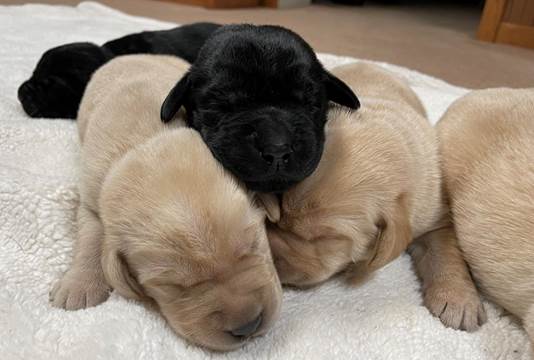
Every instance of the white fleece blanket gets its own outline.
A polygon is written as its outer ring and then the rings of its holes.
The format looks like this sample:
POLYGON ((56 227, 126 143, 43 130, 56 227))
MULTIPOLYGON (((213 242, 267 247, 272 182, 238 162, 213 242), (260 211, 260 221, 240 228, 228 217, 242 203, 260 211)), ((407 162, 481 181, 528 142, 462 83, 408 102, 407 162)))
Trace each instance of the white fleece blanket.
MULTIPOLYGON (((75 233, 75 214, 78 198, 76 185, 79 167, 79 148, 74 121, 31 119, 24 114, 16 97, 17 86, 29 76, 40 55, 48 48, 72 41, 91 41, 99 43, 131 32, 167 28, 173 24, 128 16, 95 3, 87 2, 75 7, 33 5, 17 6, 0 6, 0 359, 56 360, 63 359, 199 359, 214 358, 237 359, 432 359, 525 359, 529 358, 527 338, 521 328, 494 306, 485 303, 490 320, 478 331, 471 334, 446 328, 423 307, 419 285, 407 254, 377 273, 375 278, 358 288, 351 288, 336 280, 310 291, 285 290, 282 316, 269 334, 250 342, 243 349, 227 354, 214 354, 189 344, 174 334, 159 315, 148 311, 141 305, 114 295, 102 305, 81 311, 69 312, 53 308, 48 304, 48 291, 69 265, 75 233)), ((467 91, 430 77, 392 65, 382 64, 407 78, 422 99, 434 123, 453 100, 467 91)), ((321 54, 320 59, 329 67, 356 60, 321 54)))

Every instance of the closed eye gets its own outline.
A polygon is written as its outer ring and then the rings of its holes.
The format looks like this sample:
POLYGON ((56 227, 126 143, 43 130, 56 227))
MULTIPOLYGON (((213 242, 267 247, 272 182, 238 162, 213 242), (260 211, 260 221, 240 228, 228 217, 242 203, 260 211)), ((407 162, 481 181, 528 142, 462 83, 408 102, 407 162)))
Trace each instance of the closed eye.
POLYGON ((183 294, 187 294, 187 292, 192 290, 203 285, 209 284, 210 280, 201 280, 189 282, 187 280, 183 282, 172 282, 160 283, 159 286, 168 288, 183 294))
POLYGON ((219 111, 213 110, 209 109, 211 110, 202 110, 197 112, 197 118, 199 118, 204 126, 211 127, 217 126, 220 123, 222 116, 219 111))

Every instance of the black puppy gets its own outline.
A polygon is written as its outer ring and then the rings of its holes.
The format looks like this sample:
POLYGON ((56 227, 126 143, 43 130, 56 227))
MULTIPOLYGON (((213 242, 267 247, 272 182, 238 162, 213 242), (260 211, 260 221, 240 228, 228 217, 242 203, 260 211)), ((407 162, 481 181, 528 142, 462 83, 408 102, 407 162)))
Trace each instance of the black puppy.
POLYGON ((101 46, 85 42, 68 44, 53 48, 45 52, 38 63, 31 77, 18 88, 18 97, 25 112, 32 117, 59 118, 75 118, 85 88, 92 74, 101 66, 115 56, 128 54, 145 53, 174 55, 180 57, 189 62, 193 62, 205 41, 220 25, 212 23, 194 23, 169 30, 157 31, 149 31, 128 35, 106 43, 101 46))
POLYGON ((42 56, 31 77, 18 88, 18 98, 25 112, 31 117, 66 118, 75 118, 83 92, 93 72, 114 56, 110 53, 93 43, 82 42, 63 45, 46 51, 42 56))
POLYGON ((185 106, 188 124, 198 130, 216 158, 252 190, 264 192, 282 192, 311 174, 317 166, 323 152, 325 124, 329 100, 353 109, 360 107, 358 99, 348 86, 323 68, 312 49, 300 36, 285 28, 274 26, 228 25, 220 28, 204 44, 190 70, 173 88, 162 105, 161 117, 164 122, 170 121, 181 106, 185 106))

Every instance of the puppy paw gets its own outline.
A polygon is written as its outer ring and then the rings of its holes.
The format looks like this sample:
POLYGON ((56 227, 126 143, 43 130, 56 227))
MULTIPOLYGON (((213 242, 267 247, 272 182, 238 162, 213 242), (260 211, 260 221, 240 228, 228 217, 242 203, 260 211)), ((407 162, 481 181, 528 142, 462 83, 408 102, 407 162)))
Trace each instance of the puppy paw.
POLYGON ((438 317, 445 326, 470 332, 477 330, 482 324, 486 322, 486 313, 480 298, 476 289, 469 286, 465 288, 461 287, 456 287, 449 285, 436 283, 426 290, 424 298, 424 304, 434 316, 438 317))
POLYGON ((64 276, 60 281, 56 283, 50 293, 50 301, 52 305, 59 308, 63 308, 67 310, 76 310, 85 308, 95 306, 105 301, 109 296, 111 289, 106 282, 103 273, 71 269, 64 276))

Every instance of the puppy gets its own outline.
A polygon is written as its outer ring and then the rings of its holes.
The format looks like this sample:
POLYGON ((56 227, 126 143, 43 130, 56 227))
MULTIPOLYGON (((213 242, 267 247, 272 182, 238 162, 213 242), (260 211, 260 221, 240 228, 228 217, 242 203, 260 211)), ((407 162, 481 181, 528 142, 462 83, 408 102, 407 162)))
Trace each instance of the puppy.
POLYGON ((329 100, 356 110, 359 106, 358 99, 351 89, 322 67, 311 48, 301 37, 287 29, 275 26, 229 25, 220 28, 206 41, 190 70, 176 85, 169 94, 162 106, 160 118, 167 123, 182 106, 186 108, 188 124, 199 131, 216 158, 252 190, 264 192, 282 192, 311 174, 322 156, 324 140, 324 129, 329 100))
POLYGON ((190 62, 194 61, 200 48, 211 33, 217 29, 220 25, 212 23, 194 23, 169 30, 157 31, 146 31, 125 36, 108 42, 101 46, 85 42, 68 44, 50 49, 43 54, 30 78, 21 85, 18 90, 18 97, 25 112, 30 116, 36 118, 75 118, 85 88, 92 74, 101 66, 115 56, 140 53, 165 54, 178 56, 190 62))
POLYGON ((264 224, 265 212, 252 205, 250 198, 242 186, 218 164, 195 130, 184 128, 181 120, 170 127, 161 123, 158 115, 161 102, 179 74, 187 72, 188 64, 176 58, 163 56, 131 55, 112 60, 95 73, 82 100, 78 122, 82 149, 82 170, 78 216, 78 238, 71 267, 50 294, 54 306, 72 310, 97 305, 106 299, 111 286, 123 297, 149 302, 157 307, 176 333, 197 344, 216 350, 231 350, 243 344, 246 339, 265 333, 278 316, 281 300, 281 287, 272 261, 264 224))
POLYGON ((30 78, 21 84, 18 90, 18 98, 25 112, 31 117, 37 118, 41 117, 52 118, 75 118, 83 92, 92 74, 101 66, 113 57, 112 53, 92 43, 81 42, 58 46, 47 51, 43 54, 30 78))
POLYGON ((438 124, 445 183, 460 247, 478 286, 487 297, 522 319, 533 343, 534 341, 534 169, 532 157, 534 153, 534 89, 490 89, 473 92, 453 103, 438 124))
MULTIPOLYGON (((282 283, 302 287, 308 287, 322 282, 344 270, 351 281, 358 282, 396 258, 407 249, 413 238, 422 236, 431 230, 439 230, 439 223, 446 215, 440 190, 440 176, 437 144, 434 130, 425 118, 425 112, 419 100, 409 87, 390 73, 370 64, 358 63, 336 68, 331 72, 361 92, 363 107, 355 113, 339 108, 330 111, 326 134, 325 151, 317 169, 311 176, 284 193, 279 204, 274 196, 263 195, 262 199, 273 223, 268 225, 268 234, 275 263, 282 283)), ((459 252, 448 251, 449 246, 454 249, 455 242, 443 245, 427 239, 422 239, 426 246, 417 249, 416 268, 421 271, 430 259, 435 268, 425 268, 423 280, 426 306, 448 326, 470 329, 478 327, 478 311, 483 312, 478 295, 459 252), (466 323, 462 323, 462 314, 466 312, 466 323), (446 251, 435 252, 441 245, 446 251), (447 256, 453 257, 453 261, 445 261, 447 256), (448 277, 448 282, 437 280, 448 277)))

